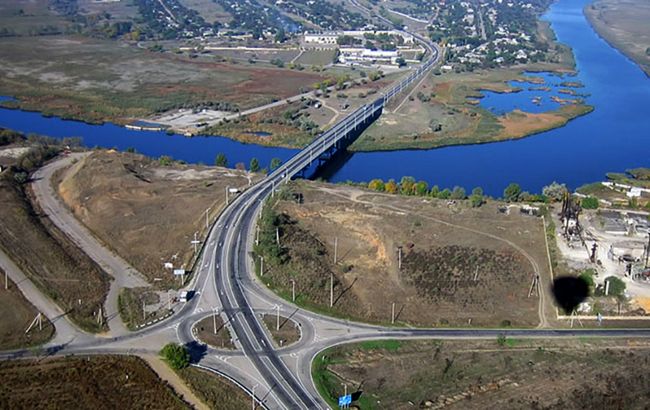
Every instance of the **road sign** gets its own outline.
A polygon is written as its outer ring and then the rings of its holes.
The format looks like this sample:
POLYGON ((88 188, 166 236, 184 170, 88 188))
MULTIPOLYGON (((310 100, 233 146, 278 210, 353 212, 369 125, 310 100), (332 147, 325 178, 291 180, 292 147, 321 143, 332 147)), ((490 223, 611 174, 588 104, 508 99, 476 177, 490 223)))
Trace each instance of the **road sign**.
POLYGON ((352 401, 352 395, 348 394, 349 395, 340 396, 338 400, 338 404, 340 408, 346 407, 350 405, 352 401))
POLYGON ((185 275, 186 272, 185 269, 174 269, 173 274, 177 276, 181 275, 185 275))

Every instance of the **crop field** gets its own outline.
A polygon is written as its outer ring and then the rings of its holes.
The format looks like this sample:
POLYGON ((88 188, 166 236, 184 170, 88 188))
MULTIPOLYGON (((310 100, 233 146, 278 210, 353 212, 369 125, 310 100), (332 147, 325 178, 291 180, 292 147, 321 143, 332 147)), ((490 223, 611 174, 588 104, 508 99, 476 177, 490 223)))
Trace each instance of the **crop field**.
POLYGON ((163 268, 164 262, 170 262, 177 268, 184 265, 189 271, 193 255, 193 249, 190 243, 195 232, 199 232, 199 240, 205 237, 205 212, 209 208, 209 220, 213 222, 225 203, 225 187, 246 187, 249 181, 246 172, 223 168, 174 164, 164 165, 160 162, 135 154, 106 151, 97 151, 80 161, 60 176, 59 194, 69 208, 97 237, 146 276, 151 282, 161 287, 179 287, 180 283, 170 271, 163 268))
POLYGON ((34 360, 6 361, 0 363, 0 407, 10 409, 59 408, 107 409, 130 408, 185 409, 190 408, 139 358, 131 356, 126 357, 112 356, 92 356, 88 357, 53 358, 34 360))
POLYGON ((469 341, 436 340, 432 341, 396 341, 364 342, 329 349, 315 359, 312 369, 318 388, 332 404, 334 397, 343 394, 343 384, 347 385, 349 392, 361 392, 359 400, 352 404, 363 410, 424 408, 439 409, 531 408, 544 409, 644 409, 650 399, 650 383, 647 377, 647 366, 650 361, 650 346, 646 340, 629 340, 618 342, 595 339, 563 340, 546 340, 501 338, 497 340, 469 341))
MULTIPOLYGON (((42 331, 37 325, 28 333, 24 333, 36 316, 38 312, 24 296, 13 282, 9 280, 9 286, 8 290, 4 290, 4 283, 0 292, 0 311, 4 313, 1 321, 0 319, 0 350, 7 350, 22 347, 34 346, 44 343, 52 337, 54 333, 54 328, 48 320, 44 317, 42 331)), ((0 268, 0 275, 4 281, 4 272, 0 268)))
POLYGON ((65 311, 73 321, 86 330, 95 332, 101 330, 97 323, 96 315, 102 306, 109 288, 109 276, 50 222, 46 215, 41 214, 38 209, 34 209, 31 202, 7 172, 0 176, 0 237, 0 247, 33 282, 65 311))
POLYGON ((291 279, 296 281, 296 301, 299 305, 340 316, 381 323, 391 323, 392 303, 395 303, 395 322, 419 326, 532 326, 539 324, 538 297, 528 295, 532 279, 537 271, 546 287, 550 283, 542 219, 513 213, 506 215, 497 213, 498 203, 490 202, 479 208, 471 208, 466 200, 449 204, 443 200, 399 196, 377 193, 357 188, 300 181, 292 185, 292 191, 303 193, 305 203, 299 204, 288 198, 274 205, 273 212, 279 227, 281 252, 277 259, 265 260, 265 273, 260 279, 285 298, 291 298, 291 279), (334 277, 334 307, 329 307, 330 279, 334 277), (400 270, 398 248, 402 248, 402 265, 400 270))
POLYGON ((80 37, 52 36, 42 36, 30 38, 0 38, 0 55, 3 61, 0 71, 0 94, 18 97, 20 107, 87 121, 111 121, 123 123, 133 119, 149 117, 155 113, 185 106, 194 106, 209 102, 228 102, 243 109, 271 102, 275 99, 296 95, 302 87, 308 87, 323 79, 321 75, 311 72, 194 60, 168 53, 155 53, 125 44, 80 37))

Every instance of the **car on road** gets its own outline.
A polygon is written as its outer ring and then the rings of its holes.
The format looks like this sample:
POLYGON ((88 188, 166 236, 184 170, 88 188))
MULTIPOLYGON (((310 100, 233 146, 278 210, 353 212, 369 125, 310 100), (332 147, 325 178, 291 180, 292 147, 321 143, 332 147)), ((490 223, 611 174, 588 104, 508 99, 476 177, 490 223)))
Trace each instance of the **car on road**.
POLYGON ((179 294, 179 302, 180 302, 184 303, 189 301, 193 296, 195 292, 192 290, 182 290, 179 294))

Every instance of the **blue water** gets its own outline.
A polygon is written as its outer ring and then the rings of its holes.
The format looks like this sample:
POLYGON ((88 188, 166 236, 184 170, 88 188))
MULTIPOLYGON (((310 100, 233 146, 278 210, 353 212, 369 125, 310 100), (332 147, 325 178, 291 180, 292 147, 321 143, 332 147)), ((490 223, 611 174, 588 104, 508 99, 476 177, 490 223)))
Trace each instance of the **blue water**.
POLYGON ((296 150, 281 148, 274 148, 242 143, 223 137, 205 137, 201 136, 187 137, 175 134, 170 135, 162 131, 156 132, 131 130, 111 124, 97 125, 91 125, 80 122, 64 120, 54 117, 47 118, 37 113, 6 109, 0 109, 0 126, 24 132, 45 135, 57 138, 72 137, 81 137, 84 144, 89 147, 97 146, 122 150, 133 147, 137 152, 154 157, 168 155, 175 159, 182 160, 191 163, 213 164, 217 153, 224 153, 228 160, 229 165, 234 167, 236 163, 243 162, 247 168, 250 161, 254 157, 258 159, 262 168, 269 166, 272 158, 277 157, 284 161, 294 155, 296 150))
POLYGON ((588 94, 588 89, 584 88, 574 88, 561 86, 562 82, 576 82, 576 76, 562 76, 552 73, 545 73, 525 73, 523 77, 540 78, 544 79, 544 84, 537 84, 533 82, 523 82, 513 81, 509 82, 509 86, 521 90, 513 93, 500 93, 488 91, 481 91, 486 96, 480 100, 480 106, 498 115, 501 115, 512 111, 516 109, 527 112, 534 113, 539 113, 558 109, 562 106, 559 102, 553 101, 552 97, 557 97, 563 100, 572 100, 580 98, 588 104, 590 103, 589 97, 560 93, 559 90, 571 90, 578 94, 588 94), (544 90, 539 88, 547 86, 550 90, 544 90), (539 104, 534 101, 535 98, 539 99, 539 104))
POLYGON ((518 182, 526 191, 539 192, 543 186, 555 180, 566 183, 573 188, 589 182, 602 180, 606 172, 620 171, 641 166, 650 166, 650 80, 633 62, 611 47, 592 30, 582 12, 587 0, 561 0, 554 4, 544 18, 550 22, 560 41, 572 47, 577 61, 578 76, 564 78, 564 81, 580 81, 586 87, 574 89, 580 93, 591 93, 586 102, 595 106, 595 111, 570 122, 567 126, 520 140, 482 145, 451 147, 426 151, 410 151, 363 153, 356 154, 332 177, 331 181, 367 181, 373 178, 397 179, 406 174, 436 185, 450 187, 457 185, 470 189, 475 186, 482 186, 487 193, 500 196, 509 182, 518 182))
MULTIPOLYGON (((578 72, 576 77, 559 77, 548 74, 535 74, 556 85, 551 93, 528 90, 538 84, 512 83, 524 91, 511 94, 487 93, 481 104, 499 113, 518 108, 529 111, 553 109, 558 105, 547 99, 554 93, 562 98, 574 98, 557 92, 558 84, 563 81, 580 81, 586 88, 574 88, 579 93, 590 93, 587 102, 595 107, 595 111, 570 122, 567 126, 520 140, 480 145, 451 147, 424 151, 398 151, 354 154, 332 177, 331 181, 368 181, 373 178, 398 179, 407 175, 444 187, 462 186, 469 190, 480 185, 488 195, 499 196, 510 182, 516 182, 529 192, 540 192, 542 187, 553 181, 563 182, 574 188, 585 183, 601 180, 606 173, 642 166, 650 167, 650 80, 636 65, 606 43, 593 32, 582 13, 586 0, 561 0, 552 6, 545 18, 550 21, 560 41, 572 47, 576 56, 578 72), (542 104, 539 108, 529 100, 538 95, 544 95, 542 104)), ((40 114, 0 108, 0 126, 28 133, 36 133, 57 137, 81 136, 88 147, 99 146, 123 150, 132 147, 144 154, 155 157, 166 155, 192 163, 212 164, 217 153, 224 152, 231 166, 240 161, 247 165, 252 157, 257 157, 264 168, 274 156, 285 160, 297 151, 244 144, 220 137, 186 137, 158 132, 134 131, 108 124, 99 126, 52 118, 44 118, 40 114)))

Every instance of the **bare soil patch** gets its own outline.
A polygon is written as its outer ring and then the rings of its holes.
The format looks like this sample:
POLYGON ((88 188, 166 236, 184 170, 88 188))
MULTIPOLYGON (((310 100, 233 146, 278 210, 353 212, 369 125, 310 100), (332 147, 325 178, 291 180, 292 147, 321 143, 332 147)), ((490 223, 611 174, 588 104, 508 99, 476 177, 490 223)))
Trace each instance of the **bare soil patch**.
POLYGON ((428 408, 437 409, 531 408, 542 409, 626 408, 643 410, 650 399, 650 386, 645 369, 650 360, 650 346, 647 341, 637 340, 615 341, 581 339, 560 341, 502 339, 499 344, 496 340, 476 341, 433 341, 361 343, 330 349, 316 359, 315 371, 323 391, 331 398, 343 393, 342 383, 346 383, 350 392, 363 391, 357 406, 365 410, 386 408, 397 409, 428 408))
POLYGON ((296 323, 290 319, 281 315, 280 314, 279 321, 277 315, 271 314, 264 314, 262 319, 265 325, 271 334, 274 344, 278 347, 285 347, 297 342, 300 338, 300 331, 296 323), (279 323, 279 330, 278 327, 278 321, 279 323))
MULTIPOLYGON (((280 234, 281 254, 275 259, 265 260, 265 272, 261 280, 287 299, 291 300, 291 281, 295 279, 297 304, 336 315, 390 324, 392 303, 396 305, 395 319, 397 323, 425 326, 447 325, 514 326, 533 326, 539 322, 537 297, 527 297, 536 266, 542 276, 549 276, 542 221, 538 218, 513 213, 506 215, 497 212, 498 202, 490 202, 480 208, 472 208, 464 201, 449 202, 429 198, 388 195, 350 187, 299 181, 291 189, 304 195, 304 203, 298 204, 288 195, 274 206, 280 234), (330 309, 330 285, 334 281, 334 306, 330 309), (402 268, 399 269, 398 247, 402 247, 402 268), (337 259, 334 264, 335 242, 337 259)), ((275 241, 275 227, 261 229, 262 242, 269 236, 275 241)))
POLYGON ((201 320, 194 325, 192 331, 199 340, 217 349, 235 349, 232 337, 228 329, 222 319, 220 315, 210 315, 201 320))
POLYGON ((225 203, 225 186, 245 188, 248 184, 248 173, 216 167, 174 165, 164 166, 159 162, 140 155, 107 151, 96 151, 64 172, 58 190, 61 197, 74 214, 100 239, 155 284, 165 287, 180 286, 180 282, 174 278, 171 271, 163 267, 164 262, 171 262, 176 267, 185 266, 189 271, 194 253, 193 247, 190 243, 197 231, 201 241, 206 235, 206 211, 209 207, 209 221, 213 222, 225 203))
POLYGON ((38 360, 0 362, 0 375, 3 381, 0 385, 0 407, 15 409, 52 408, 151 408, 186 409, 190 407, 176 395, 173 390, 160 380, 156 374, 138 357, 97 356, 85 357, 61 358, 38 360))

